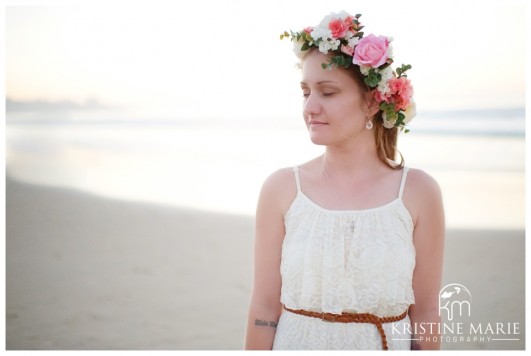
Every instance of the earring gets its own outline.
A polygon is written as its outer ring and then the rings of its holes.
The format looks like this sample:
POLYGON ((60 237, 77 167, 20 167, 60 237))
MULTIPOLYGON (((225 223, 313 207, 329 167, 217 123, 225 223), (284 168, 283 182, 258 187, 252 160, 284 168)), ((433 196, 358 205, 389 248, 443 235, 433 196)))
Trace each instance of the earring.
POLYGON ((371 129, 373 128, 373 124, 371 120, 368 120, 366 123, 366 128, 370 130, 371 129))

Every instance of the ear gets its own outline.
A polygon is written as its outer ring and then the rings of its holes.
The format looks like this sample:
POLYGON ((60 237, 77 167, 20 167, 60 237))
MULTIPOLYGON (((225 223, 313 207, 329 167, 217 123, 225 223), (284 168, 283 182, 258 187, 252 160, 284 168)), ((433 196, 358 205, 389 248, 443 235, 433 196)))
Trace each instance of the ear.
POLYGON ((367 107, 367 112, 368 116, 372 119, 379 111, 380 110, 378 101, 375 97, 376 90, 368 91, 365 95, 365 99, 367 107))

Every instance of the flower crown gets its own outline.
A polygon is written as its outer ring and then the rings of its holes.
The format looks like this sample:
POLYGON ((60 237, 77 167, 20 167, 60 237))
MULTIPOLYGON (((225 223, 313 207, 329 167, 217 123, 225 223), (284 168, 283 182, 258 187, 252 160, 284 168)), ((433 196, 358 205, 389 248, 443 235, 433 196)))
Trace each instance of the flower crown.
MULTIPOLYGON (((280 39, 289 38, 294 42, 294 51, 298 58, 302 58, 311 47, 316 47, 321 53, 326 54, 330 51, 334 52, 328 63, 322 63, 323 69, 330 69, 334 66, 348 68, 352 65, 357 65, 364 78, 364 82, 373 92, 374 97, 379 104, 379 108, 382 112, 384 127, 389 128, 397 127, 403 130, 416 113, 415 104, 412 98, 413 89, 405 72, 411 69, 411 65, 402 65, 394 71, 391 67, 393 56, 390 37, 370 35, 364 37, 363 27, 359 21, 361 14, 353 16, 344 11, 337 13, 332 13, 324 18, 317 27, 308 27, 299 32, 287 31, 280 35, 280 39)), ((405 133, 410 131, 406 128, 405 133)))

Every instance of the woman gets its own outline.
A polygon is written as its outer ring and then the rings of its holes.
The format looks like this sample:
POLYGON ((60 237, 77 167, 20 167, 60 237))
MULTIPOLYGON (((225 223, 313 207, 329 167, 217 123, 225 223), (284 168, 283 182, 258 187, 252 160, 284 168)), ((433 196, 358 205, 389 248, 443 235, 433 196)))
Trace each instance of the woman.
POLYGON ((404 74, 411 66, 402 66, 394 72, 391 68, 392 58, 388 37, 370 35, 365 37, 358 17, 343 12, 326 16, 317 27, 281 35, 292 39, 301 62, 303 103, 303 115, 312 143, 325 146, 324 154, 297 167, 280 169, 265 181, 260 194, 256 216, 255 257, 254 280, 247 327, 246 349, 439 349, 439 343, 436 325, 440 320, 438 313, 438 295, 441 282, 444 233, 444 216, 440 190, 435 180, 422 171, 408 168, 394 161, 398 131, 403 129, 414 114, 411 85, 404 74))

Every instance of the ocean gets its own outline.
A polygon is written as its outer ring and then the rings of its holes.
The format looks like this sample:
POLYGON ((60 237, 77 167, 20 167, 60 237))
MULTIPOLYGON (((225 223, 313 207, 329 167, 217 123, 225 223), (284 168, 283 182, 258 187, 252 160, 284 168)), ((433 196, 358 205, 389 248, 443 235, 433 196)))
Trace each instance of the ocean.
MULTIPOLYGON (((6 165, 8 177, 31 183, 70 188, 107 197, 234 214, 253 215, 260 187, 265 178, 277 169, 302 163, 322 153, 324 148, 311 144, 301 119, 254 119, 122 120, 88 120, 80 121, 50 120, 21 120, 8 114, 6 129, 6 165)), ((503 110, 420 113, 412 123, 410 133, 399 136, 399 148, 408 166, 422 169, 436 178, 441 186, 447 214, 447 226, 459 228, 524 228, 525 116, 524 109, 503 110)))

